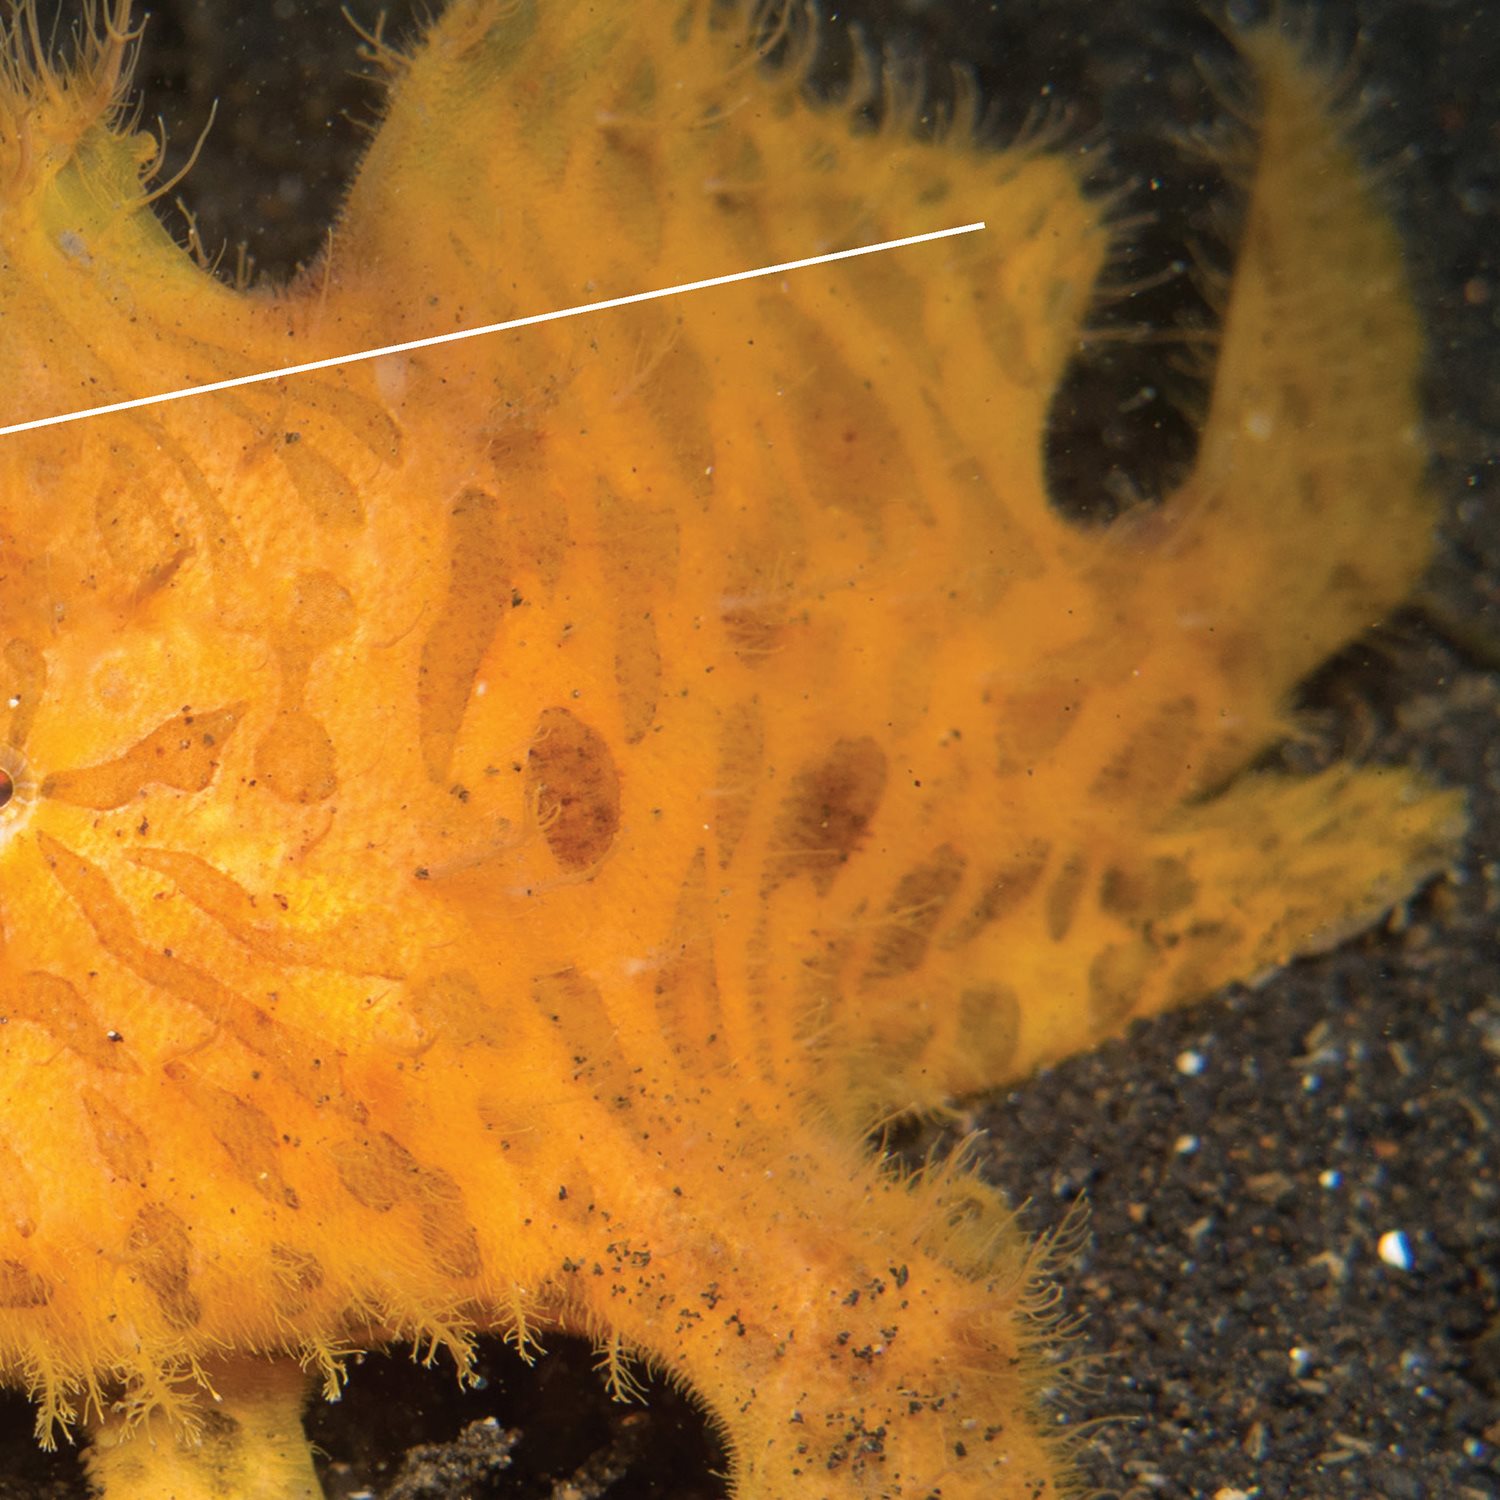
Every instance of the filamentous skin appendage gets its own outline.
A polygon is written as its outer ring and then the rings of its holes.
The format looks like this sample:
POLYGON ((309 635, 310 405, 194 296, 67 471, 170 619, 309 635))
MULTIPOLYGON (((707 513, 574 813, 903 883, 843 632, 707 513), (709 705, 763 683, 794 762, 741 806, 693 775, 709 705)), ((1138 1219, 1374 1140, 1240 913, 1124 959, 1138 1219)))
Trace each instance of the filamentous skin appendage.
POLYGON ((738 1500, 1035 1500, 1069 1490, 1047 1323, 1047 1256, 960 1165, 901 1180, 862 1144, 871 1122, 1002 1081, 1367 924, 1448 860, 1461 808, 1405 771, 1338 766, 1302 780, 1245 769, 1286 727, 1295 682, 1404 597, 1425 561, 1432 522, 1414 389, 1421 347, 1393 231, 1373 203, 1319 76, 1272 30, 1243 39, 1259 128, 1242 152, 1249 207, 1197 464, 1177 494, 1106 529, 1076 529, 1049 509, 1041 467, 1044 420, 1110 245, 1104 210, 1046 143, 985 150, 960 119, 937 141, 914 139, 898 90, 878 131, 852 129, 863 86, 841 107, 805 101, 806 18, 697 3, 453 0, 409 58, 389 55, 390 105, 323 259, 286 293, 229 290, 173 242, 148 203, 152 150, 123 110, 126 7, 112 4, 74 64, 44 62, 19 15, 0 98, 0 419, 9 422, 985 218, 982 235, 0 440, 0 921, 0 1376, 35 1396, 43 1441, 81 1425, 105 1500, 289 1500, 318 1492, 298 1413, 311 1373, 332 1393, 349 1350, 405 1342, 467 1362, 476 1333, 501 1330, 524 1349, 558 1329, 594 1338, 617 1390, 643 1361, 686 1383, 723 1428, 738 1500))

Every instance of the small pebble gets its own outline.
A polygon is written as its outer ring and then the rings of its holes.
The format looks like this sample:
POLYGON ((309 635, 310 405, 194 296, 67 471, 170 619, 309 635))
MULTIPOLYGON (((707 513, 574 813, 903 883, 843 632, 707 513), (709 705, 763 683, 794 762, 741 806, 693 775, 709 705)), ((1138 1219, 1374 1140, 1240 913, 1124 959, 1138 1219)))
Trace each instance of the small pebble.
POLYGON ((1383 1262, 1392 1267, 1404 1271, 1410 1271, 1413 1263, 1410 1242, 1405 1232, 1400 1230, 1392 1230, 1381 1235, 1377 1247, 1378 1255, 1383 1262))

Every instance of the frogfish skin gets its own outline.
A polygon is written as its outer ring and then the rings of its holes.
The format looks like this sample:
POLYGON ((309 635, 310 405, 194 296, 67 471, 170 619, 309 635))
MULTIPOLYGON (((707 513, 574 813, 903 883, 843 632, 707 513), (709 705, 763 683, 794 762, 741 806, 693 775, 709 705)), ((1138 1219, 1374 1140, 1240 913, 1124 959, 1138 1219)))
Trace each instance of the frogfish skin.
POLYGON ((389 52, 389 107, 322 259, 287 290, 232 290, 177 245, 151 208, 153 148, 125 109, 128 7, 112 0, 71 63, 50 61, 22 9, 0 85, 0 417, 7 423, 982 219, 982 234, 0 439, 0 1377, 32 1394, 44 1443, 82 1428, 105 1500, 289 1499, 319 1493, 299 1415, 310 1382, 334 1394, 350 1351, 399 1343, 468 1363, 476 1334, 500 1331, 525 1351, 557 1330, 593 1338, 619 1392, 642 1362, 687 1385, 721 1428, 740 1500, 1037 1500, 1071 1491, 1048 1318, 1048 1247, 1027 1242, 996 1193, 959 1165, 901 1177, 864 1145, 872 1125, 1002 1081, 1361 928, 1445 864, 1463 822, 1459 800, 1404 771, 1339 765, 1300 780, 1252 764, 1287 731, 1296 682, 1402 600, 1425 563, 1434 516, 1415 395, 1421 344, 1395 238, 1354 158, 1328 84, 1274 28, 1241 38, 1255 127, 1234 160, 1249 201, 1196 465, 1178 491, 1105 527, 1077 527, 1049 505, 1041 458, 1048 411, 1112 244, 1108 212, 1045 139, 990 149, 963 108, 936 141, 912 129, 921 102, 866 65, 839 104, 804 97, 814 29, 797 4, 453 0, 409 57, 389 52))

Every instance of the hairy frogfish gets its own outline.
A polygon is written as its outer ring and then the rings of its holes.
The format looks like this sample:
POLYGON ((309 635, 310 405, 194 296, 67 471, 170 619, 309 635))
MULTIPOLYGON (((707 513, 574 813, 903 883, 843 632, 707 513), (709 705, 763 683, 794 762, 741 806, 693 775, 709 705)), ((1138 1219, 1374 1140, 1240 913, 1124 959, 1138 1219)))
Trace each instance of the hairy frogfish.
POLYGON ((1048 414, 1111 250, 1110 212, 1047 132, 997 150, 964 96, 944 131, 915 129, 920 100, 861 56, 842 99, 809 96, 813 25, 795 0, 452 0, 409 54, 371 42, 392 77, 387 109, 322 258, 284 290, 228 287, 177 244, 152 209, 155 145, 128 117, 126 0, 110 0, 68 63, 51 57, 28 7, 14 13, 0 95, 0 423, 9 424, 983 220, 980 233, 0 437, 0 1378, 32 1394, 44 1443, 81 1430, 105 1500, 291 1499, 319 1493, 299 1409, 359 1349, 406 1343, 468 1365, 476 1335, 589 1337, 619 1390, 642 1363, 687 1386, 720 1427, 741 1500, 1038 1500, 1071 1490, 1049 1309, 1047 1245, 1027 1241, 998 1195, 962 1165, 901 1175, 865 1144, 873 1125, 998 1083, 1360 929, 1446 864, 1462 826, 1461 800, 1398 768, 1267 769, 1298 680, 1404 599, 1426 562, 1434 518, 1416 392, 1421 342, 1395 236, 1358 165, 1329 84, 1274 26, 1238 40, 1255 103, 1236 157, 1248 204, 1195 465, 1163 502, 1082 527, 1052 507, 1042 457, 1048 414))

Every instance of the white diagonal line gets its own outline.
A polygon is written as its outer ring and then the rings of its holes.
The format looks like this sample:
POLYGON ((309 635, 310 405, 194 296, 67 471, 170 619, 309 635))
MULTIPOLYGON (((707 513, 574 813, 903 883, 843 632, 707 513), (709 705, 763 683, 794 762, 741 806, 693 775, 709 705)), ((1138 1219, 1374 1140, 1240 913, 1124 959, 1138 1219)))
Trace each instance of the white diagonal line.
POLYGON ((157 405, 191 397, 352 364, 558 320, 775 275, 985 230, 984 220, 971 223, 656 289, 339 355, 1 426, 0 437, 79 421, 87 418, 157 405))

